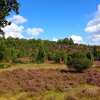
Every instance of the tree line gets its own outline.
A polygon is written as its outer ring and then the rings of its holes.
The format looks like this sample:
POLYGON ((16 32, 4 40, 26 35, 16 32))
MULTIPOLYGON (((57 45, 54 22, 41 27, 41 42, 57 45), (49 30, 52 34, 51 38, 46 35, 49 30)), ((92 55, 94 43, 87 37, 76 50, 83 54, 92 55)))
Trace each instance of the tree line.
POLYGON ((86 64, 90 65, 94 60, 100 60, 100 47, 98 46, 89 46, 80 44, 74 44, 73 40, 68 38, 58 40, 57 42, 53 41, 37 39, 30 39, 30 40, 14 38, 8 37, 10 38, 4 39, 6 38, 0 38, 0 62, 15 63, 43 63, 47 62, 52 63, 64 63, 68 65, 72 66, 76 64, 80 65, 78 63, 79 61, 82 65, 86 64), (81 59, 82 57, 82 61, 81 59))
POLYGON ((46 60, 49 61, 54 59, 56 63, 57 62, 59 63, 62 59, 62 61, 64 60, 63 56, 66 55, 63 53, 66 53, 65 47, 67 49, 68 47, 66 46, 73 45, 74 43, 71 39, 67 39, 59 40, 57 42, 46 40, 36 39, 38 40, 34 39, 27 40, 25 39, 20 39, 16 38, 16 39, 10 37, 6 39, 4 38, 0 38, 0 60, 3 61, 12 62, 16 62, 16 59, 21 58, 27 58, 31 60, 29 61, 40 63, 46 61, 46 60))

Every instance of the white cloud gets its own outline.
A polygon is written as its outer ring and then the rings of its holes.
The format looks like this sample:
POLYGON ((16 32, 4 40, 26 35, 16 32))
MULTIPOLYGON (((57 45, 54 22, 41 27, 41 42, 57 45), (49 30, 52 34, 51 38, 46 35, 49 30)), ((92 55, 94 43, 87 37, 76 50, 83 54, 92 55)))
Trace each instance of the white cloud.
POLYGON ((28 21, 27 20, 27 19, 20 15, 15 15, 12 17, 7 19, 13 23, 18 24, 22 24, 28 21))
POLYGON ((53 38, 52 41, 58 41, 58 39, 57 38, 53 38))
POLYGON ((95 35, 94 33, 91 37, 92 38, 92 42, 100 42, 100 34, 96 35, 98 34, 95 35))
POLYGON ((100 41, 100 5, 99 3, 98 8, 95 14, 93 19, 90 20, 87 24, 86 29, 85 27, 85 32, 92 33, 91 38, 92 41, 100 41))
POLYGON ((29 28, 25 31, 29 34, 33 36, 31 37, 35 36, 38 36, 39 34, 44 32, 45 31, 41 28, 29 28))
POLYGON ((39 34, 44 32, 45 31, 41 28, 26 28, 25 30, 23 23, 24 23, 28 20, 22 16, 18 15, 14 15, 14 16, 8 19, 8 21, 11 21, 12 23, 12 24, 7 26, 1 29, 5 32, 5 37, 8 38, 8 37, 19 38, 24 38, 29 39, 39 35, 41 35, 39 34))
POLYGON ((5 37, 7 38, 10 37, 17 38, 15 37, 20 38, 24 38, 24 36, 22 34, 24 30, 24 27, 23 26, 19 26, 13 23, 11 25, 7 26, 4 28, 2 28, 5 33, 5 37))
POLYGON ((72 35, 71 37, 74 42, 75 43, 79 43, 83 42, 83 38, 80 36, 76 35, 72 35))

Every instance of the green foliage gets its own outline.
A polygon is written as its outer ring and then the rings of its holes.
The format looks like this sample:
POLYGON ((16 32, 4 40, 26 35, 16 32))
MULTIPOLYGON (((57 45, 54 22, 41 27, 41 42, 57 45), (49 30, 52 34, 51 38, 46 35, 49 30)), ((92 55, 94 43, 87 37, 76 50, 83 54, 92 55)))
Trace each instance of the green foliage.
POLYGON ((28 40, 24 39, 20 39, 16 38, 16 39, 10 37, 6 39, 4 38, 0 38, 0 60, 2 61, 16 63, 18 60, 18 63, 20 59, 25 61, 26 60, 30 62, 39 63, 43 63, 44 61, 48 61, 58 63, 67 63, 68 59, 66 58, 70 58, 67 56, 71 56, 67 54, 71 54, 76 51, 82 51, 82 53, 85 53, 86 58, 90 59, 91 61, 91 63, 94 59, 94 54, 95 54, 95 58, 98 57, 99 59, 100 55, 99 54, 100 48, 98 48, 100 47, 96 48, 96 52, 97 53, 93 53, 93 47, 91 47, 91 48, 87 46, 77 45, 65 45, 65 42, 61 44, 60 44, 56 42, 46 40, 42 40, 38 39, 39 40, 32 39, 28 40))
POLYGON ((87 58, 91 60, 92 63, 94 61, 94 57, 91 51, 90 51, 88 52, 87 53, 87 58))
POLYGON ((37 53, 35 61, 38 63, 44 63, 45 59, 45 51, 43 47, 39 47, 37 51, 37 53))
POLYGON ((7 22, 5 19, 6 16, 10 15, 10 12, 13 11, 17 13, 18 13, 19 5, 18 0, 0 0, 0 25, 1 27, 5 26, 5 25, 7 22))
POLYGON ((92 62, 91 58, 88 58, 91 56, 87 57, 87 55, 88 54, 79 52, 75 52, 69 55, 68 56, 67 64, 69 68, 75 69, 75 70, 80 72, 86 69, 87 69, 92 66, 93 60, 92 62))
POLYGON ((10 64, 0 63, 0 69, 2 69, 10 67, 10 64))
POLYGON ((66 62, 66 60, 67 54, 63 51, 55 51, 53 55, 53 61, 56 63, 62 63, 66 62))
POLYGON ((50 51, 46 53, 48 54, 45 56, 47 56, 47 60, 51 61, 51 59, 52 61, 54 57, 54 53, 50 51))
POLYGON ((12 22, 8 22, 6 19, 7 16, 10 15, 10 14, 13 10, 17 15, 19 10, 19 5, 18 0, 0 0, 0 34, 4 37, 5 34, 1 28, 7 26, 5 25, 10 25, 11 23, 12 22))
POLYGON ((57 41, 58 44, 62 44, 69 45, 73 45, 74 43, 74 41, 70 38, 64 38, 66 39, 61 39, 57 41))
POLYGON ((37 49, 33 49, 31 55, 31 62, 35 63, 36 61, 38 50, 37 49))
POLYGON ((0 51, 0 61, 3 60, 4 56, 3 52, 0 51))
POLYGON ((4 54, 5 46, 0 44, 0 60, 1 62, 4 58, 4 54))
POLYGON ((17 51, 13 48, 5 48, 5 58, 4 59, 8 62, 14 62, 16 60, 17 56, 17 51))
POLYGON ((55 63, 60 63, 61 61, 61 56, 60 52, 55 52, 54 55, 53 59, 55 63))
POLYGON ((99 50, 97 46, 94 46, 92 49, 92 53, 94 57, 95 60, 100 60, 100 48, 99 50))

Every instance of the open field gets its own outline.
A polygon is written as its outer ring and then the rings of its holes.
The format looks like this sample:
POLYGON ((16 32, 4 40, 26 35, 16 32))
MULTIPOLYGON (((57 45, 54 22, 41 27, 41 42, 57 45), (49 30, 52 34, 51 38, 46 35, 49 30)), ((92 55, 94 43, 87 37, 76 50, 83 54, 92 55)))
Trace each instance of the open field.
POLYGON ((0 100, 100 100, 100 4, 99 0, 91 0, 91 2, 88 0, 28 0, 0 0, 0 100))
POLYGON ((9 68, 5 69, 1 69, 0 76, 0 100, 100 100, 100 76, 99 67, 97 68, 93 67, 95 68, 89 69, 89 70, 82 73, 70 72, 67 69, 65 65, 61 64, 15 64, 17 65, 13 65, 9 68))

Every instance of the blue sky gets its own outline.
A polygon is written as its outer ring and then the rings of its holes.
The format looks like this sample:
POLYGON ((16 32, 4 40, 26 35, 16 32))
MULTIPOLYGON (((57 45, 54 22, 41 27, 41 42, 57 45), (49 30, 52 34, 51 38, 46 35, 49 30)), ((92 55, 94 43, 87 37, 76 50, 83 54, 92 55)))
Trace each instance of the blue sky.
MULTIPOLYGON (((91 43, 90 39, 90 36, 94 34, 94 33, 89 31, 88 28, 85 32, 85 30, 88 26, 87 24, 92 20, 94 20, 96 15, 94 14, 96 13, 100 11, 100 10, 98 7, 100 0, 20 0, 20 6, 21 4, 20 11, 20 16, 23 16, 26 20, 27 18, 27 22, 23 25, 25 29, 28 28, 39 28, 43 29, 42 32, 40 30, 40 34, 39 34, 34 38, 50 39, 50 40, 54 39, 58 39, 66 37, 70 37, 72 36, 75 38, 80 40, 77 42, 87 43, 87 44, 91 43), (88 36, 89 38, 87 38, 88 36), (78 35, 78 38, 77 37, 78 35)), ((26 32, 21 33, 26 37, 28 36, 26 32)), ((98 42, 99 44, 99 41, 95 41, 98 42)), ((93 44, 93 41, 92 42, 93 44)))

